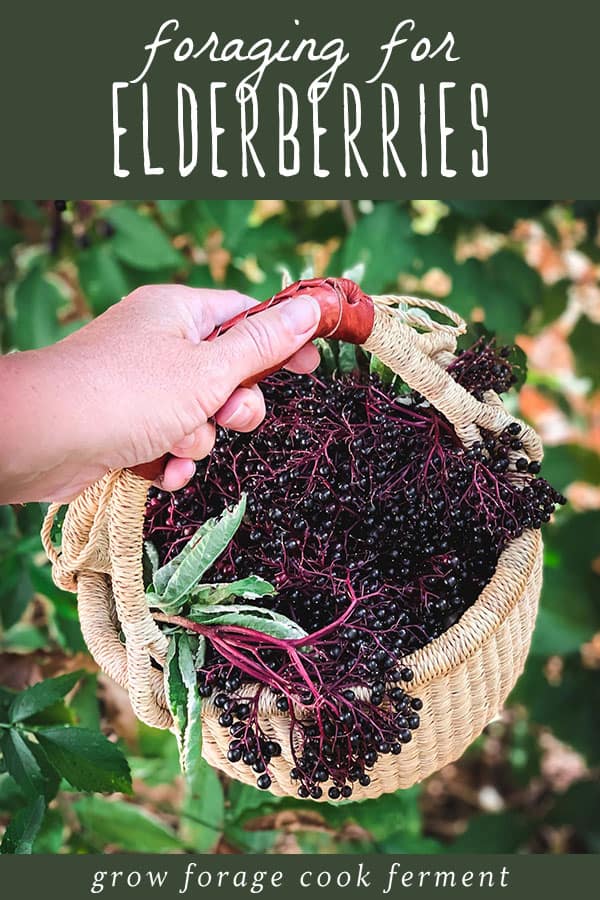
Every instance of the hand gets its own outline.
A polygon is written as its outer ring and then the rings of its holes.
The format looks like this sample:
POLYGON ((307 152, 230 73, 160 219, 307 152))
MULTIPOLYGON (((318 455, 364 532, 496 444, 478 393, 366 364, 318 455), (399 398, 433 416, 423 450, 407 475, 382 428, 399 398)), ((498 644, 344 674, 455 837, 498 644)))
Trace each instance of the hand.
POLYGON ((112 468, 129 467, 152 460, 168 452, 172 454, 161 479, 161 487, 171 491, 181 488, 194 473, 194 461, 209 454, 215 439, 215 422, 238 431, 251 431, 265 415, 264 399, 258 387, 242 388, 239 383, 283 361, 291 371, 308 373, 318 365, 318 351, 309 341, 319 322, 319 307, 311 297, 297 297, 243 321, 210 343, 204 340, 217 326, 256 302, 240 293, 167 285, 141 287, 89 324, 52 347, 0 358, 0 371, 3 382, 0 417, 9 424, 0 452, 0 502, 23 502, 27 500, 69 500, 112 468))

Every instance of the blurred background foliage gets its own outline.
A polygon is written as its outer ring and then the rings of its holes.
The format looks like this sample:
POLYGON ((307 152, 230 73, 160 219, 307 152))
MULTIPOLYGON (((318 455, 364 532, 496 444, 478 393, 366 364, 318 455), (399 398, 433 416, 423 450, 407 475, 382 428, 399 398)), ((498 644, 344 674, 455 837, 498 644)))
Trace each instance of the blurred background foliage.
POLYGON ((174 281, 200 287, 234 288, 264 300, 279 289, 283 267, 295 278, 307 272, 338 274, 362 262, 364 288, 372 293, 392 290, 441 298, 478 327, 494 330, 502 341, 517 341, 528 357, 529 382, 508 402, 539 430, 547 447, 543 473, 570 501, 546 529, 546 569, 541 611, 527 668, 505 711, 458 761, 417 787, 372 801, 335 806, 278 799, 203 769, 194 785, 186 788, 179 774, 174 737, 137 724, 124 693, 94 667, 81 638, 74 597, 54 587, 38 536, 43 507, 0 508, 0 686, 0 709, 14 709, 16 690, 30 713, 20 745, 4 743, 0 767, 0 834, 11 821, 1 849, 11 852, 167 851, 266 852, 599 852, 600 848, 600 247, 598 236, 600 202, 516 201, 143 201, 129 203, 85 200, 0 202, 0 339, 3 352, 42 347, 59 340, 142 283, 174 281), (45 803, 34 784, 39 762, 21 748, 34 747, 26 728, 39 729, 51 744, 53 722, 73 726, 88 742, 54 754, 52 772, 41 772, 45 803), (81 774, 81 754, 113 772, 94 779, 81 774), (101 730, 122 762, 107 765, 106 747, 97 742, 101 730), (32 695, 27 689, 42 682, 57 686, 32 695), (50 678, 76 672, 73 678, 49 683, 50 678), (134 783, 129 789, 125 757, 134 783))

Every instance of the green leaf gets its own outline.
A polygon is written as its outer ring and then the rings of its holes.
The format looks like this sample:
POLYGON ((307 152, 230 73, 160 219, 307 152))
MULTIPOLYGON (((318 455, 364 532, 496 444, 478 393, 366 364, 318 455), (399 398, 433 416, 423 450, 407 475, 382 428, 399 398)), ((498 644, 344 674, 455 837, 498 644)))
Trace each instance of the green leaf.
POLYGON ((153 605, 159 606, 165 613, 174 612, 179 609, 190 592, 225 549, 240 525, 246 508, 246 498, 244 494, 239 503, 231 509, 225 509, 219 517, 212 518, 203 523, 195 534, 183 549, 180 554, 156 572, 153 581, 154 588, 158 596, 156 600, 151 593, 148 600, 153 605))
POLYGON ((82 679, 70 704, 70 709, 74 712, 76 719, 78 725, 89 729, 99 731, 101 722, 100 711, 97 693, 98 687, 98 680, 96 675, 92 673, 87 673, 82 679))
POLYGON ((21 350, 37 349, 54 343, 62 336, 57 314, 58 308, 65 304, 65 300, 55 285, 46 278, 40 268, 36 265, 17 286, 15 293, 15 319, 12 330, 12 337, 14 345, 21 350))
POLYGON ((453 854, 502 853, 515 853, 521 849, 534 829, 520 813, 509 811, 501 813, 475 816, 471 819, 465 832, 446 848, 446 852, 453 854))
POLYGON ((185 633, 177 633, 171 637, 165 670, 167 680, 166 693, 169 708, 173 716, 178 742, 182 772, 191 778, 201 761, 202 736, 201 703, 197 685, 197 672, 190 636, 185 633))
POLYGON ((95 315, 99 315, 126 295, 130 289, 130 285, 126 275, 119 261, 116 257, 113 246, 109 243, 102 243, 94 246, 80 254, 77 259, 81 286, 91 309, 95 315))
POLYGON ((317 338, 314 342, 320 354, 321 360, 319 369, 329 375, 336 371, 337 371, 337 358, 334 350, 332 344, 337 343, 321 338, 317 338))
POLYGON ((12 854, 23 855, 32 853, 34 841, 41 827, 46 809, 44 798, 38 796, 28 805, 20 810, 14 815, 5 832, 0 847, 0 854, 12 854))
POLYGON ((0 651, 5 652, 25 653, 44 648, 48 646, 48 638, 40 628, 29 624, 18 622, 2 634, 0 632, 0 651))
POLYGON ((281 614, 271 610, 244 604, 224 606, 213 605, 209 606, 192 607, 189 614, 190 619, 200 624, 213 625, 226 625, 247 628, 281 639, 288 640, 304 638, 308 635, 298 624, 281 614))
POLYGON ((149 216, 123 205, 116 205, 105 211, 104 216, 115 228, 115 234, 109 243, 118 258, 130 266, 147 271, 178 268, 182 263, 182 258, 163 231, 149 216))
POLYGON ((156 200, 155 205, 159 212, 161 217, 169 229, 176 231, 181 229, 181 216, 182 210, 187 202, 186 200, 156 200))
POLYGON ((600 345, 600 325, 593 323, 586 317, 582 316, 569 336, 569 343, 574 353, 576 371, 578 375, 589 378, 596 389, 600 385, 600 355, 597 350, 600 345))
POLYGON ((217 772, 202 758, 187 781, 187 790, 181 813, 182 829, 182 839, 194 852, 203 853, 212 850, 223 832, 225 817, 225 799, 222 785, 217 772))
POLYGON ((562 825, 574 829, 579 836, 585 838, 590 852, 600 853, 600 823, 598 817, 598 810, 600 806, 600 784, 596 781, 585 780, 574 784, 563 794, 557 798, 554 806, 547 816, 548 824, 562 825))
POLYGON ((75 788, 84 791, 114 791, 129 792, 131 788, 131 779, 128 763, 119 748, 112 743, 102 734, 84 728, 64 726, 54 726, 40 729, 35 733, 51 765, 75 788))
POLYGON ((546 574, 543 585, 540 612, 534 634, 532 652, 539 655, 566 654, 576 652, 584 641, 590 640, 594 633, 600 629, 600 604, 595 600, 600 594, 600 578, 593 566, 593 561, 600 553, 598 534, 600 530, 600 512, 593 511, 571 516, 565 510, 545 532, 546 551, 556 562, 546 574))
POLYGON ((369 293, 379 293, 396 284, 398 275, 411 270, 415 250, 411 222, 408 212, 393 202, 378 203, 372 212, 360 219, 346 240, 335 262, 336 272, 348 269, 360 263, 364 264, 364 276, 362 287, 369 293))
POLYGON ((182 677, 179 665, 179 653, 181 640, 188 635, 174 634, 169 642, 165 664, 165 693, 168 707, 172 716, 181 756, 183 736, 187 722, 187 689, 182 677))
POLYGON ((33 797, 43 794, 46 786, 44 774, 40 765, 34 754, 28 741, 14 728, 0 733, 0 745, 7 771, 14 779, 19 786, 28 797, 33 797))
POLYGON ((328 823, 337 829, 341 828, 347 820, 353 820, 370 833, 377 843, 402 830, 405 837, 421 835, 421 820, 418 803, 421 790, 419 785, 409 789, 386 795, 373 800, 367 800, 347 806, 331 805, 323 806, 323 813, 328 823))
POLYGON ((2 558, 0 565, 0 622, 5 629, 9 629, 19 621, 33 596, 33 585, 27 567, 27 560, 15 552, 2 558))
POLYGON ((579 652, 564 658, 560 677, 555 681, 549 682, 544 671, 545 660, 537 656, 530 656, 524 673, 510 697, 511 703, 522 703, 527 709, 532 721, 544 727, 549 727, 557 738, 571 746, 583 755, 591 767, 600 764, 600 719, 596 712, 600 707, 600 679, 597 671, 584 668, 581 664, 579 652))
POLYGON ((200 230, 198 234, 202 240, 204 228, 207 223, 218 228, 223 231, 223 242, 226 249, 235 250, 242 236, 248 227, 248 221, 255 202, 251 200, 203 200, 194 202, 199 216, 200 230))
POLYGON ((100 849, 109 844, 114 844, 123 850, 147 853, 165 853, 182 850, 182 845, 176 834, 155 816, 150 814, 140 807, 121 801, 112 801, 99 797, 88 797, 75 802, 73 808, 83 828, 94 845, 100 849))
POLYGON ((43 820, 42 825, 35 839, 32 852, 35 854, 58 854, 63 850, 65 833, 65 823, 62 813, 56 809, 47 810, 43 820))
POLYGON ((220 604, 226 602, 231 598, 237 597, 250 600, 276 593, 274 586, 259 576, 250 576, 230 583, 200 584, 190 593, 190 599, 198 604, 220 604))
POLYGON ((493 228, 508 232, 518 218, 528 218, 539 216, 551 201, 537 200, 526 201, 504 200, 449 200, 445 202, 453 212, 475 222, 481 221, 493 228))
POLYGON ((357 368, 356 345, 343 341, 338 341, 338 368, 339 372, 344 374, 353 372, 357 368))
POLYGON ((369 359, 369 372, 378 375, 384 385, 389 385, 394 381, 395 374, 392 370, 379 360, 372 352, 369 359))
POLYGON ((595 484, 600 482, 600 455, 587 448, 576 445, 564 445, 547 447, 544 452, 543 475, 557 490, 564 491, 573 481, 584 481, 595 484))
POLYGON ((14 699, 9 710, 9 721, 13 723, 22 721, 53 705, 67 694, 75 685, 82 675, 81 670, 37 683, 19 693, 14 699))

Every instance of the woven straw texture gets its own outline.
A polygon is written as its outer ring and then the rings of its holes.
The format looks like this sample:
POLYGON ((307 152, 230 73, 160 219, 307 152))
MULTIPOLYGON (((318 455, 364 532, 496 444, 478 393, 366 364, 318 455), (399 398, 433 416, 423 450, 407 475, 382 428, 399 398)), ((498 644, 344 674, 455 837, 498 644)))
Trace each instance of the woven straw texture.
MULTIPOLYGON (((503 552, 493 578, 473 606, 446 633, 405 660, 416 674, 409 690, 423 699, 420 729, 399 756, 382 756, 372 771, 369 787, 354 786, 353 799, 360 800, 410 786, 460 756, 498 712, 523 669, 533 630, 541 587, 542 543, 539 532, 527 531, 503 552)), ((134 713, 144 722, 159 729, 173 726, 166 702, 162 672, 168 641, 153 619, 145 597, 142 572, 143 524, 148 482, 124 469, 109 473, 70 504, 63 521, 60 551, 52 544, 51 531, 59 506, 51 505, 42 530, 42 540, 53 567, 53 578, 58 586, 78 593, 78 609, 84 638, 97 664, 129 693, 134 713)), ((494 393, 481 403, 456 383, 446 371, 465 323, 456 314, 437 302, 407 297, 377 297, 374 328, 365 346, 448 418, 467 447, 480 438, 479 428, 498 433, 514 420, 494 393), (441 324, 430 317, 427 309, 448 318, 453 324, 441 324)), ((282 756, 271 761, 272 793, 295 794, 296 788, 290 777, 289 717, 275 708, 275 697, 263 690, 260 702, 260 724, 265 733, 282 744, 282 756)), ((229 736, 217 723, 218 712, 210 701, 203 702, 203 754, 209 763, 237 779, 254 785, 255 774, 226 760, 229 736)), ((533 430, 523 425, 524 451, 532 461, 542 459, 541 443, 533 430)), ((252 694, 257 688, 247 685, 245 694, 252 694)))

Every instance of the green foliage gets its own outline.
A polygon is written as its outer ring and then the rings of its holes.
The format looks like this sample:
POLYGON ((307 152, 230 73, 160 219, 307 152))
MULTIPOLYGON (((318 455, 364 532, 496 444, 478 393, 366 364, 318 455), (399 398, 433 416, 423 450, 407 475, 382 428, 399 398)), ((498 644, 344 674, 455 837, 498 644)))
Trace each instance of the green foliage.
POLYGON ((241 522, 245 511, 246 499, 244 495, 239 503, 231 510, 226 509, 220 516, 208 520, 200 526, 196 533, 179 554, 155 572, 153 577, 152 588, 149 592, 149 602, 167 612, 178 611, 199 582, 202 576, 222 553, 230 542, 241 522))
MULTIPOLYGON (((119 729, 120 716, 97 697, 108 689, 93 671, 75 672, 71 656, 85 652, 74 596, 54 586, 38 536, 44 508, 34 503, 22 508, 0 508, 0 681, 13 677, 21 690, 0 689, 0 845, 1 853, 88 852, 111 848, 147 852, 212 852, 220 841, 237 852, 266 853, 280 846, 279 813, 294 819, 289 835, 304 852, 509 852, 545 848, 545 835, 554 829, 572 836, 570 847, 600 852, 598 765, 600 757, 598 672, 582 649, 600 632, 600 513, 566 507, 546 529, 544 587, 532 652, 510 701, 505 735, 499 739, 495 724, 428 794, 428 785, 363 803, 309 805, 224 779, 200 760, 199 699, 193 689, 193 670, 201 660, 203 641, 172 632, 173 652, 168 661, 169 698, 178 722, 179 738, 138 724, 135 734, 119 729), (542 728, 576 750, 593 769, 562 794, 546 775, 539 738, 542 728), (497 813, 485 813, 477 804, 479 781, 496 785, 505 806, 497 813), (84 795, 90 791, 129 793, 132 775, 140 789, 127 800, 84 795), (440 811, 432 812, 430 799, 448 790, 440 811), (179 775, 179 748, 184 756, 187 778, 179 775)), ((54 235, 52 202, 0 202, 0 340, 3 352, 43 347, 54 343, 143 283, 176 281, 198 287, 233 289, 263 300, 278 290, 284 268, 294 279, 314 268, 336 275, 351 269, 367 291, 430 294, 428 276, 437 270, 446 279, 435 296, 468 319, 469 336, 496 331, 501 343, 522 335, 531 343, 543 328, 566 335, 565 350, 573 353, 577 383, 534 358, 528 385, 568 421, 569 442, 546 448, 543 474, 563 492, 574 482, 600 483, 598 444, 590 427, 592 392, 600 387, 599 324, 591 304, 589 318, 582 306, 571 329, 573 283, 567 266, 550 279, 532 263, 517 223, 531 218, 554 252, 574 246, 597 266, 596 201, 574 204, 547 201, 323 201, 290 201, 271 207, 248 201, 165 200, 139 202, 69 201, 60 236, 54 235), (569 230, 580 215, 585 232, 569 230)), ((222 519, 206 544, 199 535, 189 566, 174 565, 158 578, 148 601, 172 612, 184 610, 197 621, 240 620, 235 598, 253 600, 274 590, 260 578, 225 585, 198 583, 235 528, 236 511, 222 519)), ((320 341, 324 366, 342 372, 371 365, 385 381, 392 375, 349 344, 320 341)), ((289 636, 288 626, 244 605, 247 623, 289 636)), ((146 553, 147 585, 160 568, 146 553)))
POLYGON ((181 851, 182 845, 174 832, 162 823, 160 819, 137 806, 120 801, 111 801, 98 797, 88 797, 77 801, 74 805, 74 811, 83 829, 84 835, 93 848, 101 849, 107 844, 113 844, 126 851, 153 853, 164 853, 181 851))
POLYGON ((25 855, 32 853, 34 841, 41 827, 46 809, 43 797, 39 796, 27 805, 18 810, 5 831, 0 847, 0 853, 25 855))
POLYGON ((148 215, 125 206, 119 205, 110 208, 104 216, 116 231, 110 241, 110 245, 116 257, 129 266, 151 272, 177 268, 181 265, 182 259, 161 229, 148 215))

